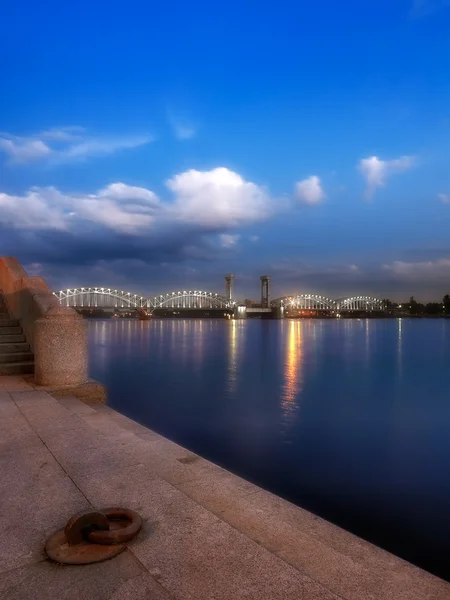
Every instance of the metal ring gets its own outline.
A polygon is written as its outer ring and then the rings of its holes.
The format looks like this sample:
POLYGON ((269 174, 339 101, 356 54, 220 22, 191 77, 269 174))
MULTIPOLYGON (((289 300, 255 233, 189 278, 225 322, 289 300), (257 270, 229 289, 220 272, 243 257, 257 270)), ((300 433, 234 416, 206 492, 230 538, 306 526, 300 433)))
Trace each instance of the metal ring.
POLYGON ((100 511, 92 509, 86 509, 73 516, 67 523, 64 531, 68 542, 71 546, 85 543, 87 535, 93 530, 99 530, 108 531, 110 526, 107 516, 100 511))
POLYGON ((118 544, 127 542, 138 534, 142 526, 142 520, 139 514, 132 510, 121 508, 109 508, 101 511, 106 516, 110 522, 110 527, 109 531, 94 530, 89 532, 87 536, 92 543, 109 545, 110 544, 118 544), (111 524, 115 521, 128 521, 130 525, 121 526, 112 529, 111 524))

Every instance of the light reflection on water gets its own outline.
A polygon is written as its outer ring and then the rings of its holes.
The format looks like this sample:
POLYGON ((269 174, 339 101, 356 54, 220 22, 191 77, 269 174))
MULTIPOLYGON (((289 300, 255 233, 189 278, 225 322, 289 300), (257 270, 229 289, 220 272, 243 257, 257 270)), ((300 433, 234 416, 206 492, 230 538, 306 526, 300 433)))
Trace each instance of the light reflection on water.
POLYGON ((302 335, 303 321, 297 320, 291 320, 286 323, 288 330, 285 348, 284 377, 282 386, 281 403, 285 425, 289 425, 294 419, 301 400, 303 359, 303 339, 302 335))
POLYGON ((155 319, 148 321, 114 319, 89 321, 91 376, 107 384, 111 406, 221 465, 446 578, 450 578, 450 512, 447 505, 450 494, 450 351, 449 320, 326 320, 274 321, 155 319))

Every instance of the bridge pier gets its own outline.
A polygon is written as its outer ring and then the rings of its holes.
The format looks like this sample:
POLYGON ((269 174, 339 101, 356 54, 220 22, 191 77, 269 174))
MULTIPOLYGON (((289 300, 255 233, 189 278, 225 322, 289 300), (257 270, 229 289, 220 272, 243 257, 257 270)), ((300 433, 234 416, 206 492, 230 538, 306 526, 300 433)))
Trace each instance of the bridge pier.
POLYGON ((233 315, 235 319, 246 319, 247 317, 247 309, 245 306, 241 305, 236 305, 233 310, 233 315))

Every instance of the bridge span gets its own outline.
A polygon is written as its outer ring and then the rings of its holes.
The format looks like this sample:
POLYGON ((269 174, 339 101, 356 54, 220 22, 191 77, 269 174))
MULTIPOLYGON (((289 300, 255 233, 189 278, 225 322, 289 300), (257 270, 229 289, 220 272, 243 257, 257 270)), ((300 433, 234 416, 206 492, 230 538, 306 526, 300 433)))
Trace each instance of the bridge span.
POLYGON ((214 309, 230 308, 236 303, 217 293, 200 290, 179 290, 148 298, 118 289, 98 287, 85 287, 63 290, 54 293, 61 304, 78 308, 144 308, 152 311, 158 308, 203 309, 209 308, 214 309))
POLYGON ((384 310, 384 304, 382 300, 368 296, 356 296, 345 298, 335 300, 325 296, 309 294, 303 294, 299 295, 282 297, 272 301, 271 305, 275 307, 285 307, 286 310, 290 309, 324 311, 342 312, 349 311, 359 311, 368 312, 384 310))
POLYGON ((61 304, 79 309, 144 309, 151 313, 158 309, 204 310, 226 310, 242 317, 247 313, 251 314, 258 313, 259 307, 264 314, 272 311, 280 316, 301 316, 303 310, 307 314, 321 314, 336 315, 340 313, 352 313, 359 312, 368 313, 385 310, 383 300, 363 295, 337 299, 315 294, 300 294, 280 297, 270 301, 270 276, 261 276, 261 302, 243 303, 236 300, 233 293, 234 275, 225 275, 225 294, 203 290, 181 289, 151 297, 147 297, 123 290, 103 287, 77 287, 53 292, 61 304))

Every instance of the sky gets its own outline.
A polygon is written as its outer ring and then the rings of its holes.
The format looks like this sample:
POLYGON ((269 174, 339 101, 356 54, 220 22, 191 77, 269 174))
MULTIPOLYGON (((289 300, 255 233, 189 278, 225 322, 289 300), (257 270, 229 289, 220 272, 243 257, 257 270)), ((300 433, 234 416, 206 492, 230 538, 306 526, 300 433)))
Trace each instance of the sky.
POLYGON ((343 0, 282 0, 276 3, 252 0, 143 2, 86 2, 4 0, 0 12, 0 255, 17 255, 30 274, 42 275, 55 290, 83 286, 117 287, 147 296, 184 288, 223 292, 225 273, 234 272, 237 298, 259 298, 259 275, 271 275, 273 298, 298 293, 317 293, 335 298, 366 294, 401 301, 412 295, 425 302, 450 293, 450 0, 343 0))

